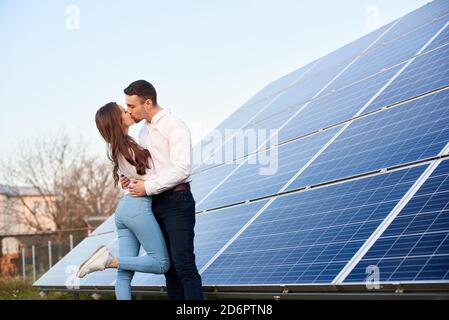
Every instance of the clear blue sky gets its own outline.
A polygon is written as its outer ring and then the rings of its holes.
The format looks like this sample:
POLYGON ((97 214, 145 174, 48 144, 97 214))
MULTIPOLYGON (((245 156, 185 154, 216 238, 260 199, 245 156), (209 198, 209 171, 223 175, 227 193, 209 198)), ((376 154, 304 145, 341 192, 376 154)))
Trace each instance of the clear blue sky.
POLYGON ((145 79, 153 83, 158 91, 160 106, 169 108, 192 128, 194 142, 240 106, 266 84, 287 73, 368 33, 372 27, 373 12, 378 15, 379 27, 429 2, 425 0, 313 0, 309 1, 289 0, 240 0, 214 1, 210 0, 170 1, 46 1, 0 0, 0 96, 2 104, 0 122, 0 145, 2 157, 9 154, 19 138, 26 139, 55 133, 62 129, 74 137, 80 133, 92 143, 92 149, 104 154, 104 146, 95 128, 94 115, 97 109, 108 101, 124 102, 123 90, 132 80, 145 79), (74 16, 66 12, 68 5, 76 5, 80 12, 79 29, 67 28, 66 21, 74 16))

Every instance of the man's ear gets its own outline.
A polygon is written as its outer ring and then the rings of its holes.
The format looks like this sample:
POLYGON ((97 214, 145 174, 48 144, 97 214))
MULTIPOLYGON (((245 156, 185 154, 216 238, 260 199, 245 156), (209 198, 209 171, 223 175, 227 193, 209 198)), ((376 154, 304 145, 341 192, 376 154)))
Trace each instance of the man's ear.
POLYGON ((149 111, 151 110, 153 106, 152 101, 151 99, 147 99, 146 101, 145 99, 144 105, 146 110, 149 111))

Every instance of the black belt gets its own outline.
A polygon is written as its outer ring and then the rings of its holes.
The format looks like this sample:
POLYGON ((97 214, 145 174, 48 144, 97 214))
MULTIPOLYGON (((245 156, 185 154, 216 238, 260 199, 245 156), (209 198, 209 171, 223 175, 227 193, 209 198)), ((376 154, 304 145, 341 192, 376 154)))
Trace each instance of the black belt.
POLYGON ((187 181, 187 183, 183 183, 179 184, 173 188, 166 191, 166 192, 169 191, 167 192, 175 191, 190 190, 190 185, 187 181))

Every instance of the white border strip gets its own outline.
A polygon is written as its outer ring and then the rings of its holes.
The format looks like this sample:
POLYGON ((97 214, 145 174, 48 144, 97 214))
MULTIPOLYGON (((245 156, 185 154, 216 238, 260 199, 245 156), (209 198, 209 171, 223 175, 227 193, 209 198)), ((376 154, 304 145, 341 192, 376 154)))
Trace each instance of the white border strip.
MULTIPOLYGON (((342 284, 346 278, 369 250, 380 237, 407 204, 412 198, 427 179, 444 159, 438 159, 431 163, 428 168, 424 171, 414 184, 410 188, 407 192, 384 220, 366 241, 347 264, 335 278, 332 282, 334 284, 342 284)), ((449 142, 439 154, 440 156, 446 154, 449 150, 449 142)))

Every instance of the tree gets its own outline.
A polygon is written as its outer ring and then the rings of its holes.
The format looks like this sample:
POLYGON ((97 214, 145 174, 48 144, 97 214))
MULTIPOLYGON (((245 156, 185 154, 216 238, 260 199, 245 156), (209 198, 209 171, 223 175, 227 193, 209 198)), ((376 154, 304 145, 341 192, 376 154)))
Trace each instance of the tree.
POLYGON ((53 225, 52 229, 60 230, 86 227, 83 217, 88 216, 108 216, 113 213, 120 195, 120 190, 114 186, 111 170, 111 165, 97 156, 88 154, 87 145, 81 138, 74 144, 66 134, 58 134, 57 136, 46 138, 37 138, 33 141, 20 143, 18 150, 10 159, 1 163, 0 168, 0 174, 4 182, 11 186, 25 185, 37 195, 40 200, 41 206, 35 207, 31 204, 26 195, 22 194, 23 188, 11 188, 16 197, 27 210, 26 214, 22 213, 20 218, 22 223, 34 232, 48 231, 49 221, 53 225))

